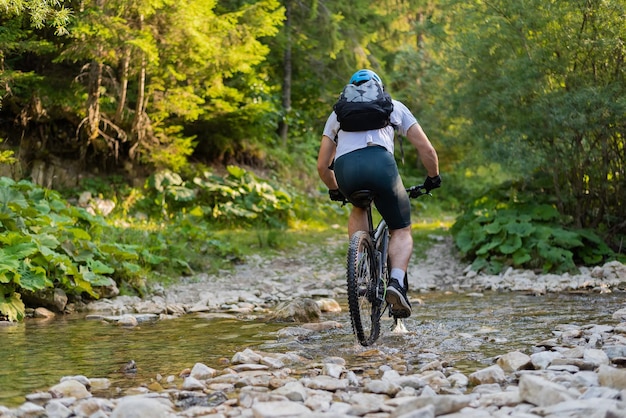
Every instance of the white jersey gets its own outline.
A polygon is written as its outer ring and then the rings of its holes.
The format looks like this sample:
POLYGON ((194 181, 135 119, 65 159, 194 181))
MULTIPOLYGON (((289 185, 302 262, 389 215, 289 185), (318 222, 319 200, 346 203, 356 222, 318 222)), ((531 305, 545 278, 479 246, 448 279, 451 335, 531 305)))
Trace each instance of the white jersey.
POLYGON ((394 126, 401 135, 405 136, 410 127, 417 123, 416 119, 404 104, 396 100, 393 100, 394 109, 390 117, 391 125, 381 129, 355 132, 349 132, 341 130, 334 110, 327 120, 324 128, 323 135, 327 136, 337 144, 335 159, 352 151, 372 145, 379 145, 387 149, 390 153, 394 154, 394 126))

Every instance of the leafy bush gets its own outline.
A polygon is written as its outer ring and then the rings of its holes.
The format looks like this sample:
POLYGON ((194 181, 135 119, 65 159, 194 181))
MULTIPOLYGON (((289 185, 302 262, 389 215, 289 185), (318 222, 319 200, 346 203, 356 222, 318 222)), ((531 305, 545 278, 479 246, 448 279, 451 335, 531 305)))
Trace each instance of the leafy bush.
POLYGON ((83 208, 71 206, 56 192, 39 187, 28 181, 16 181, 0 176, 0 312, 11 321, 22 320, 25 308, 22 298, 23 292, 35 292, 50 288, 61 288, 69 295, 86 295, 93 298, 99 297, 96 287, 114 285, 113 277, 121 280, 131 277, 137 277, 142 270, 141 263, 149 264, 151 260, 141 248, 105 240, 106 223, 102 217, 92 215, 83 208))
POLYGON ((550 198, 539 191, 526 189, 520 185, 515 185, 508 183, 492 190, 488 194, 473 201, 462 215, 458 217, 451 230, 457 246, 466 259, 473 260, 472 267, 475 271, 485 270, 490 273, 497 273, 509 266, 517 268, 539 269, 545 272, 560 273, 577 270, 576 265, 595 265, 613 256, 611 249, 592 231, 572 228, 568 219, 564 218, 550 202, 544 202, 550 198))
POLYGON ((190 181, 185 181, 179 174, 169 171, 161 171, 151 176, 146 185, 147 200, 140 202, 137 207, 154 215, 158 209, 164 218, 169 219, 183 215, 192 215, 221 226, 267 226, 275 228, 284 227, 292 216, 293 203, 291 195, 285 191, 274 186, 242 168, 235 166, 227 166, 227 176, 222 177, 206 171, 195 177, 190 181))

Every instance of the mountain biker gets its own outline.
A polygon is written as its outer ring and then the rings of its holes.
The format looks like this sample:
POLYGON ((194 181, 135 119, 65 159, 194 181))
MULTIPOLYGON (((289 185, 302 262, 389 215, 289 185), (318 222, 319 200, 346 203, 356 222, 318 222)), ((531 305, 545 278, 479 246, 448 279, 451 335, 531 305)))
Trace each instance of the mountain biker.
MULTIPOLYGON (((439 175, 438 158, 436 151, 414 116, 403 103, 393 99, 393 110, 390 116, 390 124, 380 129, 353 132, 341 131, 335 110, 330 114, 325 125, 318 154, 317 168, 320 178, 328 188, 331 200, 342 201, 356 191, 368 189, 375 193, 374 203, 378 211, 388 224, 390 230, 389 255, 391 267, 391 279, 386 291, 386 301, 390 304, 392 316, 399 318, 405 318, 411 315, 411 305, 407 296, 408 282, 406 273, 413 248, 413 241, 411 233, 411 210, 409 198, 398 172, 398 168, 394 156, 394 129, 406 137, 418 152, 421 161, 427 172, 424 184, 426 192, 441 186, 441 179, 439 175)), ((348 223, 348 233, 350 238, 358 230, 368 230, 367 215, 366 209, 352 205, 348 223)), ((350 79, 349 84, 359 85, 373 79, 383 87, 380 77, 368 68, 355 72, 350 79)))

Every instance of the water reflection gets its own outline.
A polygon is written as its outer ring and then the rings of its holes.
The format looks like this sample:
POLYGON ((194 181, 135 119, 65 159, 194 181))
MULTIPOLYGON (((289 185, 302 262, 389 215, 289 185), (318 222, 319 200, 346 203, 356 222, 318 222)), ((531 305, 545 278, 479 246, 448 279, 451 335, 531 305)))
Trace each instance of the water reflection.
POLYGON ((30 321, 14 326, 0 328, 3 356, 0 366, 0 405, 14 405, 24 402, 23 396, 36 390, 44 390, 57 383, 62 376, 81 374, 90 377, 108 377, 116 387, 125 388, 148 382, 158 374, 165 376, 178 373, 198 362, 216 366, 221 356, 229 358, 244 346, 255 346, 264 342, 281 325, 256 322, 251 328, 248 323, 233 319, 204 319, 200 317, 188 316, 174 320, 144 324, 135 328, 125 328, 90 320, 86 320, 79 316, 72 316, 46 322, 30 321), (122 373, 122 369, 131 359, 137 363, 137 373, 131 375, 122 373))
POLYGON ((414 307, 414 315, 405 322, 409 333, 399 335, 390 333, 391 321, 385 318, 381 338, 372 350, 355 344, 346 311, 324 318, 339 321, 344 327, 300 339, 278 340, 275 332, 289 324, 266 323, 261 320, 242 321, 230 318, 193 316, 141 325, 136 328, 122 328, 76 316, 66 317, 49 322, 31 321, 14 326, 0 327, 0 338, 3 355, 0 365, 0 405, 13 406, 23 403, 25 394, 38 390, 44 390, 57 383, 62 376, 80 374, 90 377, 108 377, 119 389, 150 382, 158 373, 164 376, 177 373, 199 362, 221 369, 220 357, 231 358, 234 353, 248 347, 277 352, 295 351, 308 358, 319 359, 329 356, 345 357, 350 368, 361 367, 365 369, 385 360, 383 356, 396 355, 403 356, 408 364, 416 367, 428 360, 428 353, 436 353, 443 359, 463 371, 471 372, 489 362, 491 357, 513 350, 528 351, 534 342, 553 337, 551 333, 557 324, 614 323, 610 314, 623 307, 623 294, 561 294, 534 296, 515 293, 487 293, 482 297, 463 294, 430 293, 419 295, 424 304, 414 307), (126 375, 119 371, 131 359, 139 366, 136 375, 126 375))

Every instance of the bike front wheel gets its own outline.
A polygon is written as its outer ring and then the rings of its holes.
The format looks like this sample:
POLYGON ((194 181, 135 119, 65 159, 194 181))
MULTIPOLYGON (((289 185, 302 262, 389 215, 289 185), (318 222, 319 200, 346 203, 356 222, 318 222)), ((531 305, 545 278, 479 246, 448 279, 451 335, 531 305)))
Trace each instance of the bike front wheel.
POLYGON ((360 344, 364 346, 371 345, 379 337, 380 329, 380 321, 382 301, 380 296, 375 254, 369 234, 364 231, 358 231, 351 238, 348 251, 347 262, 347 283, 349 307, 353 330, 360 344))

